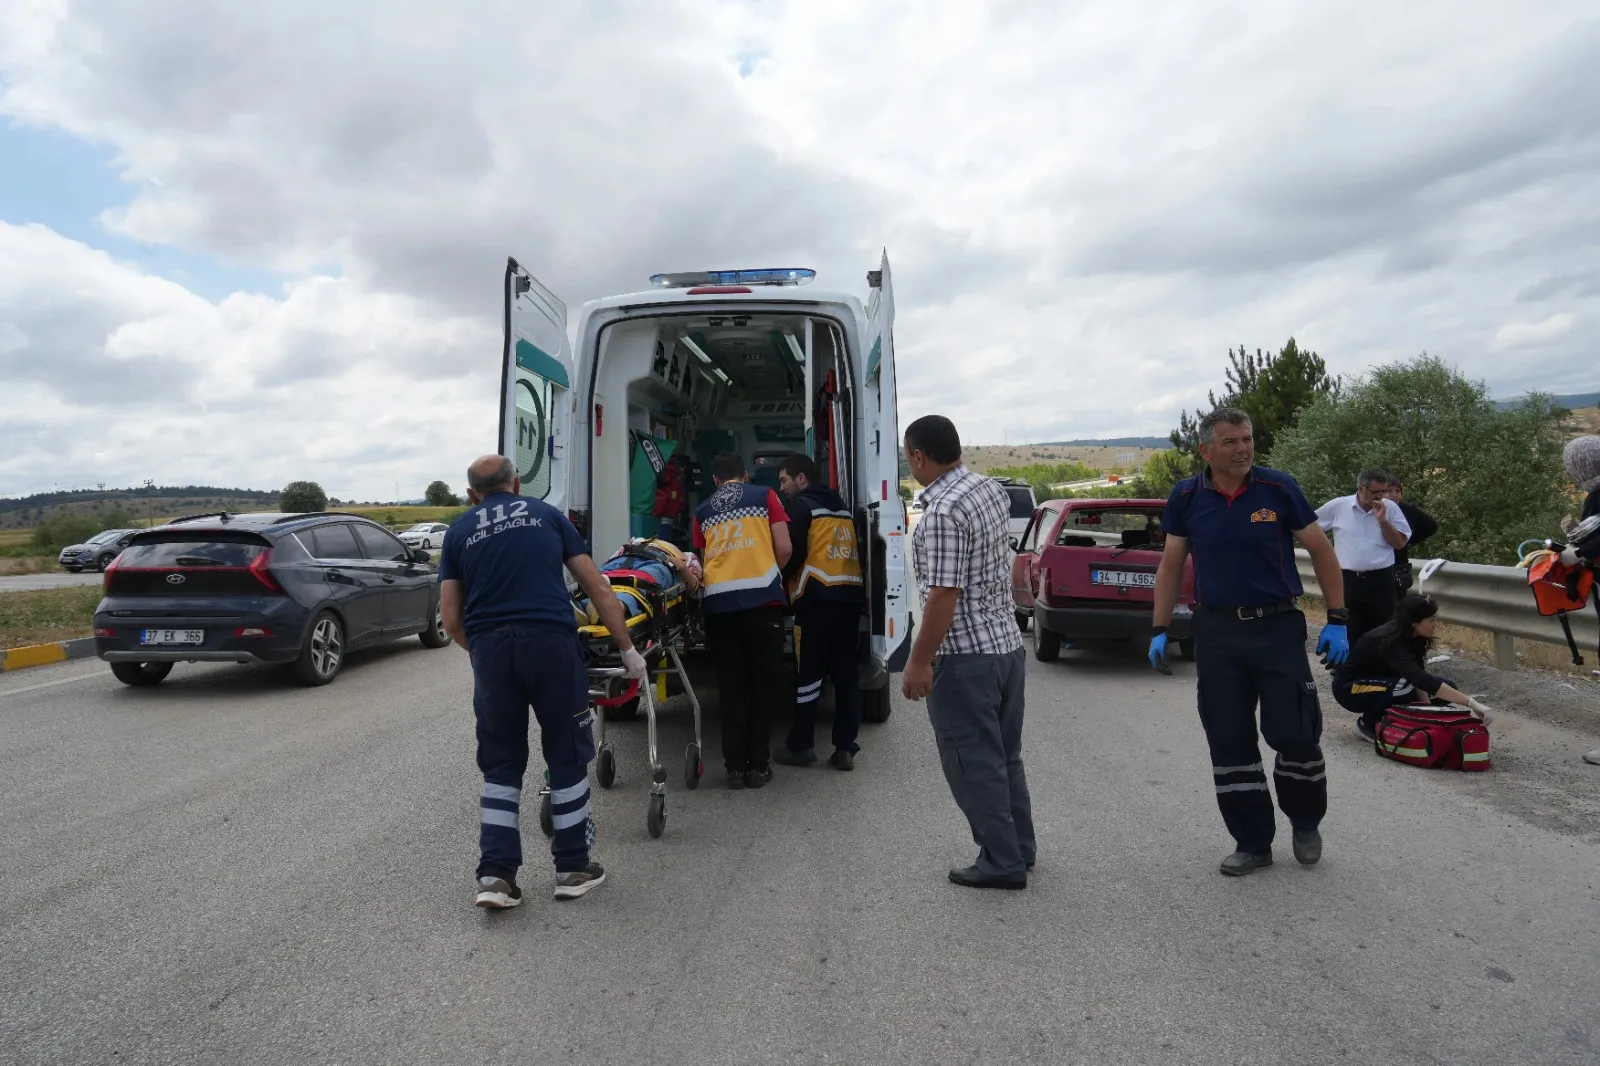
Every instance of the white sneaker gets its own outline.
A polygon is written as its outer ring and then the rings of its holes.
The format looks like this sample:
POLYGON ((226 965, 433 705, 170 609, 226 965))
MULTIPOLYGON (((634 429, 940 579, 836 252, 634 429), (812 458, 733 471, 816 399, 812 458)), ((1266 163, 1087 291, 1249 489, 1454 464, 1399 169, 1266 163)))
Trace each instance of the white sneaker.
POLYGON ((1583 757, 1586 762, 1600 766, 1600 747, 1586 753, 1583 757))

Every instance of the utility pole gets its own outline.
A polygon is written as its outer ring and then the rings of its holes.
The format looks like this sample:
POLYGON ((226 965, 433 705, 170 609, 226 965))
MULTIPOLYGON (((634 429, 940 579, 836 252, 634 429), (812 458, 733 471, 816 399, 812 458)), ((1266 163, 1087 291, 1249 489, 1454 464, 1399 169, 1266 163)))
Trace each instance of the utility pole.
POLYGON ((143 484, 147 491, 147 528, 153 527, 153 491, 154 483, 153 479, 146 479, 143 484))

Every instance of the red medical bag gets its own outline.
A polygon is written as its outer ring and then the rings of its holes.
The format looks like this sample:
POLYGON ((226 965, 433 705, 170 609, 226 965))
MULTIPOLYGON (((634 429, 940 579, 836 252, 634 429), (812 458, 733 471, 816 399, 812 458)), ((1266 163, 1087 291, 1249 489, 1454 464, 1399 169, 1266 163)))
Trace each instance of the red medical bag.
POLYGON ((1379 722, 1375 749, 1381 755, 1416 766, 1471 771, 1482 771, 1490 769, 1489 734, 1481 720, 1458 709, 1401 705, 1390 707, 1379 722))

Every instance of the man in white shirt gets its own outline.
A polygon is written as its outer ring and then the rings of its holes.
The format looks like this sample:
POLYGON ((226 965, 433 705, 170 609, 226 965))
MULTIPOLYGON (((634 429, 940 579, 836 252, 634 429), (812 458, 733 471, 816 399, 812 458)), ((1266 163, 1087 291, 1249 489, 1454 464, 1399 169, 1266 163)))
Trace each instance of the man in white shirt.
POLYGON ((1330 500, 1315 511, 1320 527, 1332 536, 1343 577, 1345 604, 1349 612, 1348 637, 1352 649, 1363 633, 1392 620, 1397 600, 1394 578, 1395 551, 1406 547, 1412 528, 1399 508, 1386 500, 1390 477, 1383 469, 1370 468, 1358 474, 1356 494, 1330 500))

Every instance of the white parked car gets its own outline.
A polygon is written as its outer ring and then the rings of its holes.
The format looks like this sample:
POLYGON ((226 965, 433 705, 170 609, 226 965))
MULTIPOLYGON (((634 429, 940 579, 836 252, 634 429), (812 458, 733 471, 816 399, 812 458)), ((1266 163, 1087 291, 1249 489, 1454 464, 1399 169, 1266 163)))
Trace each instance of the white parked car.
POLYGON ((408 546, 429 550, 442 547, 444 536, 448 528, 447 524, 435 522, 425 522, 416 524, 399 534, 400 540, 408 546))

